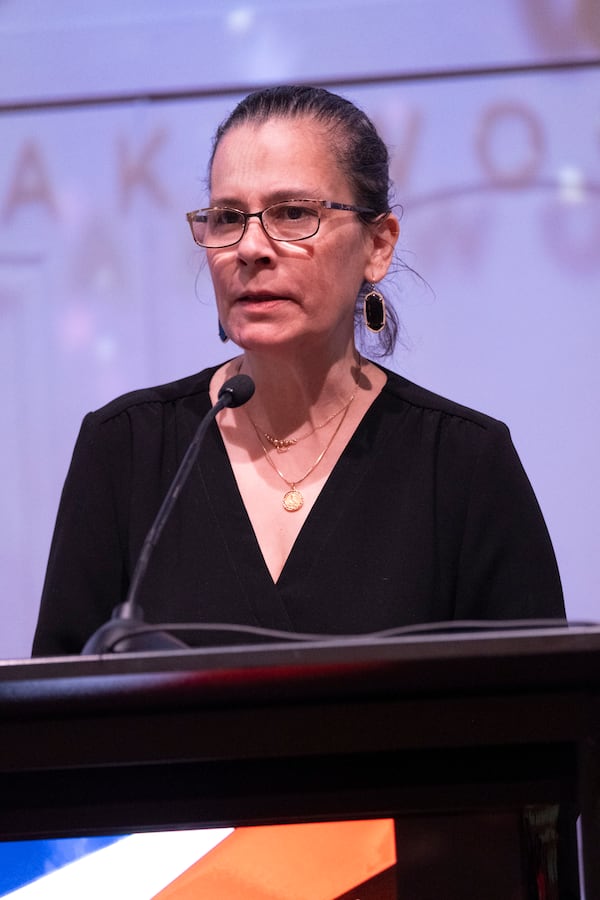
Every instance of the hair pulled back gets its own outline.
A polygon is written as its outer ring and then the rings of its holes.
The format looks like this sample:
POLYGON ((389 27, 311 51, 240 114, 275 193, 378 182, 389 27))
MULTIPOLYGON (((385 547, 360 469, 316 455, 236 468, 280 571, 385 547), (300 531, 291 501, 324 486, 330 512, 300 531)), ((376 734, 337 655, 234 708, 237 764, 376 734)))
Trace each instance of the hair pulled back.
MULTIPOLYGON (((285 119, 310 118, 321 126, 330 139, 334 160, 347 179, 352 191, 354 204, 374 210, 374 214, 361 214, 360 218, 367 224, 390 211, 390 197, 389 156, 387 148, 369 117, 350 101, 323 88, 300 85, 285 85, 261 89, 246 96, 219 126, 214 136, 209 165, 209 184, 215 155, 220 142, 226 133, 238 126, 263 124, 275 118, 285 119)), ((393 351, 398 331, 398 318, 388 301, 387 306, 387 327, 377 335, 378 355, 385 356, 393 351)), ((362 301, 368 286, 364 285, 358 298, 355 322, 359 329, 362 325, 362 301)))

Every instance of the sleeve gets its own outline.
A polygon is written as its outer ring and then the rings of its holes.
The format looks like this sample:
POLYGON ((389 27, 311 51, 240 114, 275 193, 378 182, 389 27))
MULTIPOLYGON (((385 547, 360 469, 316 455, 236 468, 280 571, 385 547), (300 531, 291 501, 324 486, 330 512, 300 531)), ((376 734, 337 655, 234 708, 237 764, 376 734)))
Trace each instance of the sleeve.
POLYGON ((535 495, 512 442, 508 429, 501 422, 492 422, 483 432, 484 438, 473 467, 468 494, 458 571, 456 613, 457 619, 531 619, 564 618, 565 610, 559 573, 549 534, 535 495))
POLYGON ((129 454, 126 434, 121 423, 98 421, 92 412, 83 421, 61 497, 51 546, 32 653, 36 656, 66 655, 79 653, 89 636, 110 617, 113 609, 126 595, 128 580, 126 557, 124 511, 126 504, 120 501, 127 475, 129 454))

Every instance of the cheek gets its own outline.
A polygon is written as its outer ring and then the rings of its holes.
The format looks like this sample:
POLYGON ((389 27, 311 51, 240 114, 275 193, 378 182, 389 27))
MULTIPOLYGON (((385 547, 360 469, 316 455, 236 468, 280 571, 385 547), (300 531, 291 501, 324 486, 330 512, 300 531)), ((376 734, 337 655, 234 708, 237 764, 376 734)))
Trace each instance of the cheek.
POLYGON ((227 261, 222 254, 218 255, 214 252, 207 251, 207 261, 210 277, 212 281, 215 292, 218 292, 225 282, 227 275, 227 261))
POLYGON ((329 271, 330 277, 334 278, 339 284, 352 288, 356 287, 357 292, 364 279, 368 260, 364 240, 358 238, 354 240, 345 242, 331 251, 324 264, 329 271))
POLYGON ((218 268, 218 256, 216 256, 214 251, 206 250, 206 259, 209 271, 211 278, 215 277, 215 272, 218 268))

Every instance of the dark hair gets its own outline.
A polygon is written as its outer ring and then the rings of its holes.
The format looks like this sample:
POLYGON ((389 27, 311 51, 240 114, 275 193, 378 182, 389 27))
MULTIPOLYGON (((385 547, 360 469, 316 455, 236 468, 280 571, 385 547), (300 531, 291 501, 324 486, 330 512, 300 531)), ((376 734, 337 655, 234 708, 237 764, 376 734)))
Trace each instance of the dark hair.
MULTIPOLYGON (((285 85, 258 90, 245 97, 219 126, 214 136, 209 165, 209 183, 215 154, 221 140, 227 132, 236 127, 247 124, 261 124, 273 118, 289 118, 310 117, 327 129, 337 163, 346 176, 353 191, 353 203, 374 210, 374 215, 360 215, 367 224, 390 211, 390 197, 389 156, 387 148, 368 116, 348 100, 323 88, 297 85, 285 85)), ((397 315, 387 302, 387 327, 377 335, 377 355, 386 356, 394 350, 399 327, 397 315)), ((362 306, 364 294, 369 287, 365 284, 357 300, 355 323, 357 328, 363 327, 362 306)))

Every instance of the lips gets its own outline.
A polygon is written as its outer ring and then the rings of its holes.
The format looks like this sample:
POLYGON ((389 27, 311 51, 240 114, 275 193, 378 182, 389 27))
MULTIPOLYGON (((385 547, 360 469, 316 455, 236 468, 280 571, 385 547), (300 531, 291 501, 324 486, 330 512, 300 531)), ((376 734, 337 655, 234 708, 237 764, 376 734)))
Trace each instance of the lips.
POLYGON ((255 303, 268 302, 289 299, 280 294, 269 292, 253 292, 240 295, 237 299, 238 302, 244 302, 255 303))

